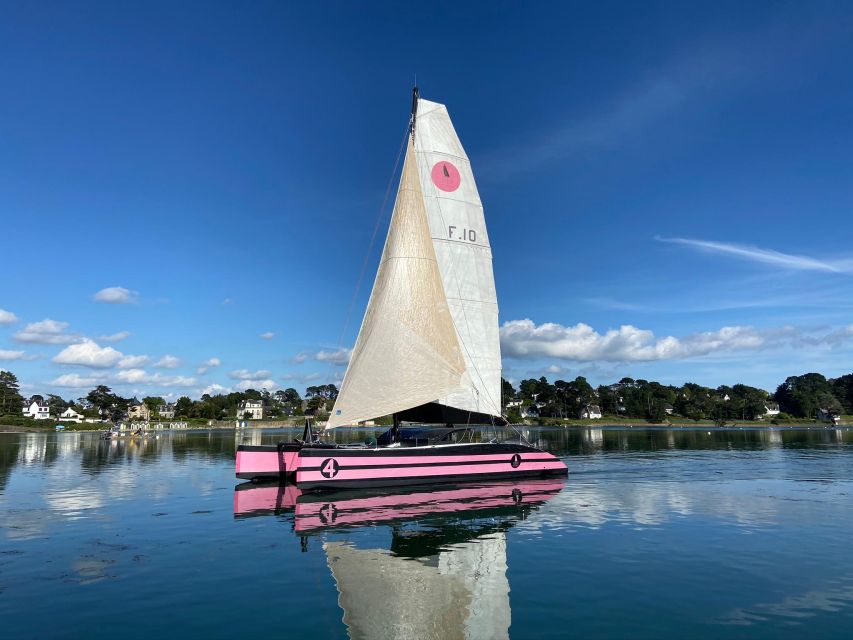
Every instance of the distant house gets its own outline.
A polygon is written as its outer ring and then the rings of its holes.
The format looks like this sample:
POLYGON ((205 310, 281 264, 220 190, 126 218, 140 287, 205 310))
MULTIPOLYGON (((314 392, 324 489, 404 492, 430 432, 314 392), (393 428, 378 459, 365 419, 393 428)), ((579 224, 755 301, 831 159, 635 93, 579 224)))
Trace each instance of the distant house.
POLYGON ((673 406, 669 404, 665 404, 664 406, 664 410, 667 416, 668 415, 673 415, 674 411, 674 407, 673 406))
POLYGON ((24 407, 22 411, 24 416, 30 417, 37 420, 43 420, 50 419, 50 411, 47 404, 37 402, 33 401, 29 407, 24 407))
POLYGON ((602 415, 599 405, 591 404, 587 405, 580 409, 579 414, 579 418, 584 419, 600 419, 602 415))
POLYGON ((769 402, 765 404, 765 413, 763 417, 767 416, 772 417, 778 416, 780 413, 780 409, 778 404, 769 402))
POLYGON ((238 417, 242 418, 249 414, 249 419, 255 420, 259 420, 263 418, 263 405, 261 400, 242 400, 238 409, 238 417))
POLYGON ((828 409, 824 408, 820 408, 817 412, 817 416, 816 417, 818 421, 829 422, 835 424, 839 424, 840 420, 840 416, 828 409))
POLYGON ((506 409, 507 409, 515 407, 519 407, 523 404, 521 400, 511 400, 506 403, 506 409))
POLYGON ((172 403, 168 403, 166 404, 158 405, 157 412, 160 418, 169 420, 174 419, 175 415, 175 405, 172 403))
POLYGON ((72 407, 68 407, 60 416, 63 421, 81 423, 84 419, 83 415, 75 411, 72 407))
POLYGON ((133 420, 150 421, 150 411, 144 403, 137 402, 130 405, 128 412, 128 418, 133 420))
POLYGON ((540 414, 538 406, 531 405, 521 407, 521 418, 538 418, 540 414))

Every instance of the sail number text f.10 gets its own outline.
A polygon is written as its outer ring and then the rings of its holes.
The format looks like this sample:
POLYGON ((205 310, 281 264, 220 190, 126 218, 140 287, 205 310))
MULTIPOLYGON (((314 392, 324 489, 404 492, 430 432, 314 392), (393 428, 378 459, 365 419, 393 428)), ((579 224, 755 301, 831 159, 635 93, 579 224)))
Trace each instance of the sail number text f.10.
POLYGON ((477 234, 475 230, 471 229, 461 228, 452 225, 448 227, 448 239, 453 240, 461 241, 476 242, 477 238, 477 234))

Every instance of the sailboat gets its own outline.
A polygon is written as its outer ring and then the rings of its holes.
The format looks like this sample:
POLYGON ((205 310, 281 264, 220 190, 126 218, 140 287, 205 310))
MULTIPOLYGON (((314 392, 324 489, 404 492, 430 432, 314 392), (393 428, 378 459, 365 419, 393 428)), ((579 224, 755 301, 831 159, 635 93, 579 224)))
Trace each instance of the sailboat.
POLYGON ((342 446, 323 443, 312 439, 275 446, 240 446, 237 453, 237 477, 249 479, 294 476, 299 489, 365 487, 568 474, 566 465, 552 454, 533 447, 518 432, 512 439, 484 438, 471 425, 505 426, 501 404, 501 366, 497 301, 489 240, 482 206, 470 163, 444 105, 422 99, 415 87, 404 162, 393 213, 373 288, 343 382, 326 427, 327 431, 391 415, 394 426, 373 445, 342 446), (432 426, 406 429, 404 422, 432 426))

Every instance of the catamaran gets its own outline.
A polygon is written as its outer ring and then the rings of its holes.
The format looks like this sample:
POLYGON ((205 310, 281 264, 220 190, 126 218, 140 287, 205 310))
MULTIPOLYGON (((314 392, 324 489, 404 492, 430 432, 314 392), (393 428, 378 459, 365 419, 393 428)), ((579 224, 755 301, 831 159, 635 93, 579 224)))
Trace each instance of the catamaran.
POLYGON ((294 478, 300 490, 354 488, 568 474, 566 465, 552 454, 533 447, 517 431, 511 439, 487 438, 472 425, 505 426, 501 403, 501 367, 497 298, 483 208, 470 164, 444 105, 422 99, 415 87, 403 168, 392 216, 376 278, 343 382, 326 427, 327 431, 392 415, 393 427, 372 445, 332 445, 307 437, 302 441, 269 446, 238 446, 236 465, 237 478, 294 478), (405 428, 404 423, 423 425, 405 428))

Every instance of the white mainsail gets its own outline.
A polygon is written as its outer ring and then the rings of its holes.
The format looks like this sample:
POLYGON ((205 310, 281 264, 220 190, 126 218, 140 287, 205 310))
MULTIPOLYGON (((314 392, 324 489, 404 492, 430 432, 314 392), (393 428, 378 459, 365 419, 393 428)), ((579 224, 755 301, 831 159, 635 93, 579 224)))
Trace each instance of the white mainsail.
POLYGON ((470 162, 460 142, 444 105, 420 99, 418 103, 415 138, 415 148, 429 224, 448 303, 463 352, 466 368, 462 382, 458 388, 437 400, 444 405, 470 411, 501 416, 501 365, 497 301, 492 264, 492 255, 486 228, 483 208, 475 182, 470 162))
POLYGON ((425 212, 412 143, 409 141, 398 193, 380 264, 365 314, 342 385, 327 427, 332 428, 394 413, 430 402, 458 387, 465 371, 465 365, 448 306, 425 212))
POLYGON ((469 161, 456 134, 445 106, 418 98, 414 142, 409 142, 398 194, 380 266, 365 316, 328 427, 332 428, 395 413, 431 402, 471 412, 501 416, 501 367, 497 303, 490 248, 482 206, 469 161))

